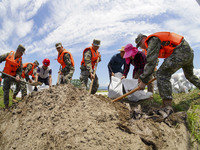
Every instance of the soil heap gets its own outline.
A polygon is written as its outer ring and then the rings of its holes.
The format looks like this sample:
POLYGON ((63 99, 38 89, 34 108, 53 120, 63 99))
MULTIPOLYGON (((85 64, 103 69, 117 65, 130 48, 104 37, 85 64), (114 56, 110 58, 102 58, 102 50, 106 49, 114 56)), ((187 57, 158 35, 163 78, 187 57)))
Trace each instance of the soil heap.
POLYGON ((152 149, 167 150, 175 149, 185 150, 190 149, 189 145, 189 135, 182 118, 179 123, 176 114, 173 114, 178 125, 174 126, 172 122, 168 124, 161 121, 156 122, 151 119, 143 118, 136 120, 131 119, 130 114, 130 108, 128 104, 119 102, 111 103, 111 99, 106 98, 101 95, 90 95, 85 91, 76 88, 72 85, 61 85, 52 87, 52 92, 47 89, 39 92, 34 92, 30 94, 22 101, 21 101, 8 112, 2 111, 0 113, 0 150, 10 150, 14 149, 19 150, 29 150, 34 149, 45 150, 49 149, 64 150, 68 149, 79 150, 119 150, 148 150, 152 149))

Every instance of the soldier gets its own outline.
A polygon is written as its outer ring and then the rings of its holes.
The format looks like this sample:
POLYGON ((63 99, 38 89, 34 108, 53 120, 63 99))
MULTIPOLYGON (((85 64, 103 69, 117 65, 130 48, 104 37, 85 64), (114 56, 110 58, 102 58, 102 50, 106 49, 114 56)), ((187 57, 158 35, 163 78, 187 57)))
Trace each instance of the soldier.
POLYGON ((59 75, 63 75, 64 76, 61 80, 60 82, 61 84, 65 84, 66 82, 66 84, 70 83, 70 82, 72 79, 73 74, 75 69, 74 66, 74 61, 72 56, 70 52, 63 48, 62 44, 60 43, 56 43, 55 46, 58 52, 58 56, 57 60, 61 65, 62 66, 61 70, 58 71, 59 75))
MULTIPOLYGON (((38 61, 33 62, 35 63, 27 63, 23 64, 23 66, 22 75, 21 75, 23 79, 25 78, 27 82, 33 83, 32 82, 32 81, 29 77, 30 74, 32 77, 34 76, 33 71, 36 67, 38 67, 39 64, 38 61)), ((17 102, 16 97, 19 91, 20 91, 20 86, 21 88, 22 94, 22 100, 24 96, 27 95, 27 88, 25 83, 24 82, 20 82, 19 84, 19 81, 16 85, 16 88, 13 95, 13 101, 16 102, 17 102), (20 85, 21 83, 21 86, 20 85)))
POLYGON ((101 56, 99 52, 98 51, 100 44, 100 40, 98 40, 94 39, 91 47, 86 48, 83 52, 83 57, 81 63, 81 68, 80 66, 81 71, 80 80, 81 80, 82 88, 86 89, 87 88, 88 78, 90 78, 90 80, 94 79, 94 82, 92 88, 91 94, 95 94, 98 89, 99 85, 98 80, 98 78, 96 74, 94 76, 94 68, 98 58, 99 58, 99 61, 101 61, 101 56))
POLYGON ((2 61, 6 61, 5 64, 4 70, 3 72, 16 78, 14 79, 4 74, 2 74, 2 78, 4 78, 3 90, 4 92, 4 104, 6 109, 8 109, 9 105, 9 93, 10 87, 12 83, 17 81, 18 83, 20 80, 20 79, 22 72, 22 56, 25 51, 25 48, 20 44, 17 49, 16 52, 12 51, 10 53, 4 54, 0 56, 0 64, 2 61))
POLYGON ((145 88, 145 84, 149 81, 151 75, 154 71, 157 62, 157 58, 165 58, 165 60, 157 71, 156 75, 157 79, 157 84, 159 91, 159 93, 162 99, 163 103, 163 109, 160 110, 167 110, 167 109, 164 108, 169 108, 168 110, 171 109, 172 111, 164 111, 166 112, 170 112, 166 115, 169 115, 173 110, 171 106, 172 106, 172 89, 170 79, 173 73, 174 74, 178 69, 182 68, 186 78, 197 87, 200 88, 200 79, 199 79, 194 75, 193 71, 194 65, 193 67, 193 62, 194 54, 192 49, 184 38, 184 37, 175 33, 171 32, 158 32, 148 36, 141 34, 139 34, 135 40, 137 47, 144 49, 148 48, 147 49, 147 63, 144 70, 143 74, 139 76, 141 81, 139 85, 140 90, 145 88))

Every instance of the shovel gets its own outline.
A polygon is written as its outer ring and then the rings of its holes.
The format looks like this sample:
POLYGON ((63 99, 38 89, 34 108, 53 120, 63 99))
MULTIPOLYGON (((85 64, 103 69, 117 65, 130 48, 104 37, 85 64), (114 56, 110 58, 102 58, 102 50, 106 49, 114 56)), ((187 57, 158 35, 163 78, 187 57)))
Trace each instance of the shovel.
MULTIPOLYGON (((135 92, 139 90, 139 87, 136 88, 125 94, 113 100, 112 103, 117 101, 135 92)), ((150 80, 147 84, 147 85, 156 80, 156 78, 154 78, 150 80)))
MULTIPOLYGON (((91 94, 93 84, 94 80, 93 78, 90 85, 89 94, 91 94)), ((94 75, 95 77, 97 66, 99 61, 99 57, 98 57, 94 71, 94 75)))
MULTIPOLYGON (((28 84, 32 86, 36 86, 41 85, 43 84, 40 82, 36 82, 30 83, 23 80, 21 80, 19 81, 27 84, 28 84)), ((1 73, 14 79, 16 79, 16 78, 12 76, 1 71, 0 72, 1 73)))
MULTIPOLYGON (((58 75, 56 84, 57 86, 60 82, 60 73, 58 73, 58 75)), ((59 72, 61 69, 61 64, 60 67, 59 72)))

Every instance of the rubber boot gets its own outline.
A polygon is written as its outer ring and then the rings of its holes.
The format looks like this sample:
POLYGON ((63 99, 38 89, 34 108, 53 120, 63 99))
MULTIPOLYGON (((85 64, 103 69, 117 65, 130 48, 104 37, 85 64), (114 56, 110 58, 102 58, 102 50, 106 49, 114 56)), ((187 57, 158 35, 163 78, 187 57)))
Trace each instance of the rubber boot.
POLYGON ((172 106, 172 100, 168 99, 169 100, 163 100, 163 104, 162 108, 158 111, 158 115, 159 113, 164 119, 168 117, 168 116, 174 112, 172 106))
POLYGON ((13 103, 17 103, 18 102, 16 98, 16 95, 13 95, 13 100, 12 98, 13 103))

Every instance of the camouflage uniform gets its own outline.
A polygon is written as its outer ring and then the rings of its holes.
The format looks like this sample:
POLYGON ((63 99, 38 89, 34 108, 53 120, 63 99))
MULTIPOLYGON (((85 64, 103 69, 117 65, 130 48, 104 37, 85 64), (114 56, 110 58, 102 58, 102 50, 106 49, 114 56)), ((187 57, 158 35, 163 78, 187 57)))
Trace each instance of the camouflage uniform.
POLYGON ((70 83, 71 80, 75 69, 73 65, 72 67, 71 59, 70 58, 70 54, 66 53, 65 54, 63 58, 64 63, 65 61, 66 67, 61 70, 61 71, 64 76, 61 80, 60 82, 61 84, 65 84, 66 82, 66 84, 70 83))
MULTIPOLYGON (((193 67, 193 62, 194 54, 192 49, 189 45, 188 42, 183 39, 181 43, 175 48, 173 52, 168 58, 164 59, 164 61, 156 73, 158 89, 159 89, 159 93, 162 99, 164 100, 168 100, 172 99, 172 86, 170 80, 171 76, 178 70, 182 67, 185 76, 189 81, 197 87, 200 88, 200 81, 197 76, 194 75, 193 71, 194 65, 193 67)), ((156 65, 159 52, 161 45, 161 41, 156 37, 151 37, 148 42, 147 57, 147 64, 146 64, 144 73, 140 76, 141 80, 146 84, 149 80, 151 75, 154 71, 154 69, 156 65)))
MULTIPOLYGON (((80 78, 81 82, 82 88, 86 89, 87 88, 88 78, 90 78, 90 73, 92 73, 95 71, 92 68, 91 59, 92 55, 91 50, 86 50, 88 51, 85 51, 84 55, 85 65, 87 66, 85 66, 82 64, 80 68, 81 70, 80 78)), ((95 94, 98 89, 99 85, 98 78, 96 74, 95 73, 95 78, 93 84, 91 94, 95 94)))
MULTIPOLYGON (((17 82, 15 91, 14 92, 14 97, 16 97, 16 96, 19 92, 21 89, 22 93, 22 100, 27 94, 27 87, 25 83, 23 82, 17 82)), ((30 70, 31 71, 33 66, 31 65, 33 64, 28 64, 25 70, 24 69, 25 73, 25 80, 28 82, 30 80, 29 75, 30 70)), ((23 78, 22 79, 23 81, 23 78)))
MULTIPOLYGON (((9 103, 9 93, 10 87, 12 83, 17 83, 16 80, 10 77, 3 74, 2 73, 2 78, 4 78, 3 88, 4 94, 4 105, 8 105, 9 103)), ((21 77, 22 71, 22 62, 21 65, 17 70, 16 72, 16 76, 19 75, 17 76, 21 77)), ((0 56, 0 64, 2 61, 6 61, 7 55, 8 57, 9 53, 7 53, 0 56)))

